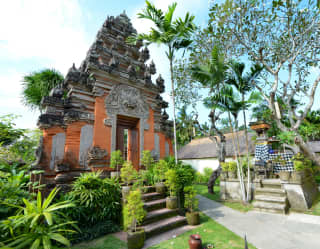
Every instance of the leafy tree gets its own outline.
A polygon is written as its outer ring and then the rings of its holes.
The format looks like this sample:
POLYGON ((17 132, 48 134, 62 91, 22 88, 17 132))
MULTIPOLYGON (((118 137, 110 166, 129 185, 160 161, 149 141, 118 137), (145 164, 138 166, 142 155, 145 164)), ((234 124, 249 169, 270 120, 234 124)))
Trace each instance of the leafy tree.
POLYGON ((25 130, 23 129, 19 129, 15 128, 15 123, 13 122, 17 117, 17 116, 10 114, 8 115, 0 116, 0 145, 5 146, 11 144, 19 139, 24 134, 25 130))
POLYGON ((170 65, 171 83, 172 92, 173 110, 174 133, 175 153, 176 163, 177 161, 177 150, 176 127, 175 104, 175 99, 173 71, 173 64, 175 57, 175 53, 180 49, 185 49, 189 47, 192 42, 191 37, 195 29, 195 26, 193 22, 194 16, 187 13, 184 19, 179 18, 173 21, 173 17, 177 4, 178 3, 174 3, 169 6, 167 12, 163 13, 161 9, 158 9, 152 4, 148 1, 146 1, 146 8, 140 13, 138 15, 139 18, 144 19, 151 20, 155 26, 155 28, 151 28, 150 32, 147 34, 142 33, 135 36, 129 38, 129 42, 135 42, 139 40, 146 41, 148 45, 149 43, 164 44, 167 48, 166 55, 169 60, 170 65))
POLYGON ((272 116, 281 132, 295 132, 295 142, 306 156, 320 166, 320 157, 315 154, 303 139, 299 129, 313 105, 316 91, 320 81, 320 73, 312 75, 313 70, 318 67, 320 59, 319 49, 320 45, 320 33, 319 29, 320 17, 316 1, 306 1, 302 0, 282 1, 275 0, 247 1, 235 0, 225 2, 221 4, 214 4, 210 10, 210 29, 228 51, 228 56, 245 56, 255 64, 259 63, 264 67, 263 82, 255 85, 267 102, 272 116), (284 102, 288 114, 288 125, 282 117, 278 101, 279 97, 284 102), (307 102, 299 106, 291 104, 293 99, 303 99, 307 102))
POLYGON ((64 79, 63 75, 59 72, 53 69, 46 69, 37 71, 24 76, 22 81, 23 87, 22 98, 23 104, 29 107, 33 110, 39 109, 41 113, 41 101, 43 97, 48 96, 51 90, 62 83, 64 79))

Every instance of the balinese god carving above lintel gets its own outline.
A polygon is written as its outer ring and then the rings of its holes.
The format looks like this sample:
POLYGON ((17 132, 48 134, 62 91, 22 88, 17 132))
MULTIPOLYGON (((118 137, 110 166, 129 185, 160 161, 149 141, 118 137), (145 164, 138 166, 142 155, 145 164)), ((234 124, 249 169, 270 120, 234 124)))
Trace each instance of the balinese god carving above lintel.
MULTIPOLYGON (((121 115, 143 119, 149 119, 149 105, 145 102, 141 92, 139 89, 123 84, 119 84, 114 86, 111 91, 109 95, 105 98, 105 105, 107 116, 112 119, 116 117, 116 115, 121 115)), ((106 125, 108 125, 108 121, 105 121, 106 125)))

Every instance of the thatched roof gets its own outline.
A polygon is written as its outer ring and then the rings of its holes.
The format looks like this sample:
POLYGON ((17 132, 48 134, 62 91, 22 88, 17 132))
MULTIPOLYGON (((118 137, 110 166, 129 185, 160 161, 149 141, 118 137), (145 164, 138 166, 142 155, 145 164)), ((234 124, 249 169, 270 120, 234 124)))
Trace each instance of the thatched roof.
MULTIPOLYGON (((193 140, 189 143, 181 148, 178 152, 178 159, 192 159, 213 158, 217 158, 218 154, 216 142, 207 137, 193 140)), ((226 157, 234 157, 234 150, 232 140, 232 133, 225 134, 227 142, 226 147, 226 157)), ((240 152, 241 155, 246 155, 246 143, 244 131, 237 132, 239 138, 240 152)), ((315 153, 320 153, 320 141, 312 141, 307 143, 315 153)), ((255 143, 252 138, 256 133, 249 133, 249 150, 250 154, 254 155, 255 143)), ((237 147, 237 142, 236 145, 237 147)))
MULTIPOLYGON (((216 142, 207 137, 193 140, 188 144, 184 146, 179 150, 178 155, 178 159, 191 159, 210 158, 214 158, 218 157, 218 154, 216 142)), ((234 157, 234 149, 232 139, 232 133, 225 134, 226 138, 226 157, 234 157)), ((239 138, 240 152, 241 156, 246 154, 246 141, 244 131, 237 132, 239 138)), ((254 152, 254 143, 251 138, 255 135, 253 133, 249 133, 249 150, 252 155, 254 152)), ((237 141, 236 144, 237 147, 237 141)))

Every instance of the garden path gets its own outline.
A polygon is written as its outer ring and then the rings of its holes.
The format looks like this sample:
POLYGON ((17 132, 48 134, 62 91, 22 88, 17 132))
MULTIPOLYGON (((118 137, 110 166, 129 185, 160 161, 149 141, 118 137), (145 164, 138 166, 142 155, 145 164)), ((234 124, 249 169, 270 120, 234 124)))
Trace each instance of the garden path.
POLYGON ((199 203, 199 207, 202 212, 241 237, 247 236, 247 240, 259 249, 300 249, 304 248, 313 249, 320 249, 320 241, 319 237, 320 233, 320 220, 318 216, 313 216, 312 222, 310 222, 304 217, 309 217, 310 215, 305 216, 301 215, 286 215, 266 213, 254 211, 250 211, 245 214, 227 207, 217 202, 211 200, 202 196, 198 195, 199 203))

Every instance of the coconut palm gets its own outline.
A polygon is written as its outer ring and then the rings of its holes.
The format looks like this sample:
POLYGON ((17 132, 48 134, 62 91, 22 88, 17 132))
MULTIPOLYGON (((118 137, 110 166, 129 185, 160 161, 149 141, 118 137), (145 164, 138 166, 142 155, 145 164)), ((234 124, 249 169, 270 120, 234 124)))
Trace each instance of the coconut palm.
MULTIPOLYGON (((230 62, 230 71, 228 75, 227 83, 234 86, 237 89, 241 96, 241 100, 243 103, 252 101, 256 97, 253 93, 250 97, 248 101, 245 100, 246 94, 253 90, 254 86, 253 82, 256 81, 260 74, 263 69, 259 64, 255 64, 254 66, 250 68, 250 72, 244 73, 245 68, 245 64, 234 61, 230 62)), ((245 131, 246 143, 247 156, 248 168, 248 190, 250 189, 250 178, 249 155, 249 142, 247 129, 246 116, 246 106, 247 105, 243 104, 242 107, 245 131)), ((247 192, 247 201, 249 201, 250 190, 247 192)))
POLYGON ((176 126, 175 103, 174 83, 173 74, 173 61, 174 61, 176 52, 180 49, 185 49, 189 47, 192 42, 191 37, 196 27, 193 22, 194 16, 187 13, 183 19, 179 18, 173 20, 173 16, 177 5, 177 3, 174 3, 168 7, 168 9, 165 13, 160 9, 158 9, 152 4, 148 1, 146 1, 146 8, 140 13, 138 15, 139 18, 144 19, 151 20, 156 27, 151 29, 147 34, 143 33, 132 36, 128 38, 128 43, 135 43, 139 40, 144 41, 146 45, 153 43, 165 45, 167 48, 166 55, 169 60, 170 66, 171 81, 173 109, 174 138, 175 150, 175 159, 177 164, 177 149, 176 126))
POLYGON ((41 101, 43 97, 48 96, 51 90, 55 87, 62 83, 64 79, 63 75, 59 72, 53 69, 46 69, 31 73, 23 77, 23 85, 22 100, 23 104, 29 107, 33 110, 39 109, 41 113, 41 101))

